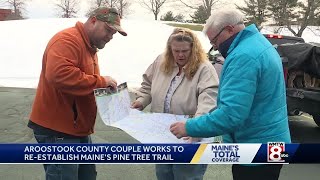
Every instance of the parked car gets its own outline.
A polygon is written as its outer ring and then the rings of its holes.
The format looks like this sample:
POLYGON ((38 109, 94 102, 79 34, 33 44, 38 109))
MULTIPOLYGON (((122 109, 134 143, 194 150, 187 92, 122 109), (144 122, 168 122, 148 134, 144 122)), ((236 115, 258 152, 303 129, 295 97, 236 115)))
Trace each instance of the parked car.
POLYGON ((220 75, 224 61, 224 59, 219 52, 214 50, 213 47, 209 50, 208 54, 209 60, 212 64, 214 66, 220 80, 220 75))
MULTIPOLYGON (((286 84, 286 90, 288 111, 288 115, 300 115, 304 112, 310 114, 313 118, 316 124, 320 127, 320 48, 319 44, 312 43, 305 43, 304 38, 298 37, 269 34, 263 34, 277 50, 282 60, 284 71, 284 76, 286 84)), ((222 56, 211 48, 209 52, 209 59, 216 69, 219 76, 221 71, 224 60, 222 56)))

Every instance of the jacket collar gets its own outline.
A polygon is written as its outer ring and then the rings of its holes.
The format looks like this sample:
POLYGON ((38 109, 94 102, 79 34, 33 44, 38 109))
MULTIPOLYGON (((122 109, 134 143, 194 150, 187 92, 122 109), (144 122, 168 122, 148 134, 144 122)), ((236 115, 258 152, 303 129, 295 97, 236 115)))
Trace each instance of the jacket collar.
POLYGON ((220 44, 219 49, 218 49, 221 54, 224 58, 226 58, 228 54, 228 51, 231 45, 238 33, 237 33, 233 35, 222 43, 220 44))
POLYGON ((259 32, 255 25, 253 24, 252 24, 248 26, 244 29, 238 33, 238 34, 234 39, 231 45, 230 46, 227 54, 231 54, 229 53, 233 51, 232 50, 236 48, 241 41, 259 32))
POLYGON ((84 40, 86 46, 89 50, 91 53, 95 53, 97 52, 97 48, 93 48, 90 43, 88 35, 85 31, 84 29, 84 25, 83 23, 78 21, 75 26, 78 31, 79 31, 81 35, 83 40, 84 40))

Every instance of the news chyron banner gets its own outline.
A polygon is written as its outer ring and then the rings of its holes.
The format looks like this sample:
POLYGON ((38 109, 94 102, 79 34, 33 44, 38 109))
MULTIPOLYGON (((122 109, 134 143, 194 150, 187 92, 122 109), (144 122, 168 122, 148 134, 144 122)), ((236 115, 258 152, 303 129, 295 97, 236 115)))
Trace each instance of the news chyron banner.
POLYGON ((277 164, 300 163, 320 163, 320 144, 286 144, 282 142, 270 142, 266 144, 0 144, 0 164, 16 163, 25 164, 29 163, 32 164, 57 163, 61 164, 76 163, 114 164, 118 163, 133 164, 159 164, 163 163, 168 164, 277 164))

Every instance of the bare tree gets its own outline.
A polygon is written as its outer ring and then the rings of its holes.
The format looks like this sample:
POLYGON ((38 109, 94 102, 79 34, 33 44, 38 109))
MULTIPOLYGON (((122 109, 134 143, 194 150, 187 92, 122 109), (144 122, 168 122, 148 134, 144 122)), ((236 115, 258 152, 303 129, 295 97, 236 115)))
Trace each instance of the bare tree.
POLYGON ((90 0, 89 3, 90 7, 87 12, 86 15, 88 17, 89 17, 91 12, 95 9, 102 6, 109 6, 108 1, 109 0, 90 0))
POLYGON ((319 14, 320 0, 305 0, 307 1, 299 0, 301 1, 295 0, 269 0, 269 6, 268 8, 271 12, 272 16, 275 21, 277 25, 287 27, 291 33, 292 32, 295 36, 301 37, 303 32, 307 27, 308 25, 312 24, 316 21, 319 16, 319 14))
POLYGON ((131 4, 132 3, 128 1, 130 0, 118 0, 118 4, 117 2, 116 6, 119 12, 121 17, 125 16, 125 15, 129 14, 129 8, 131 4))
POLYGON ((160 12, 161 8, 167 0, 140 0, 140 2, 141 6, 152 12, 154 15, 156 21, 158 18, 158 16, 160 12))
POLYGON ((211 12, 213 10, 214 6, 215 5, 220 1, 218 0, 192 0, 194 1, 188 0, 190 1, 184 0, 178 0, 187 7, 195 10, 199 10, 197 9, 201 6, 203 6, 205 12, 208 18, 209 16, 210 18, 211 12))
POLYGON ((104 6, 116 8, 119 12, 120 16, 122 17, 128 14, 129 14, 129 10, 128 12, 129 6, 132 4, 128 1, 130 0, 91 0, 91 2, 89 2, 91 5, 90 9, 88 10, 87 15, 88 16, 90 12, 99 7, 104 6))
POLYGON ((93 6, 97 7, 95 8, 108 5, 108 0, 91 0, 91 4, 93 4, 93 6))
POLYGON ((301 37, 303 32, 307 27, 308 25, 312 24, 316 21, 319 16, 319 14, 320 0, 306 0, 308 1, 304 3, 302 2, 298 3, 298 7, 299 6, 301 10, 299 12, 300 16, 297 19, 297 31, 296 31, 291 27, 289 23, 287 23, 287 28, 296 36, 301 37))
POLYGON ((80 10, 78 8, 79 4, 79 0, 60 0, 60 3, 57 3, 56 6, 58 10, 58 13, 59 17, 66 18, 71 18, 76 17, 77 12, 80 10))
POLYGON ((20 19, 24 19, 23 15, 21 14, 24 12, 26 12, 25 5, 26 7, 26 1, 29 1, 27 0, 4 0, 3 2, 2 0, 0 4, 9 6, 13 11, 13 12, 7 19, 13 20, 20 19))
POLYGON ((119 0, 104 0, 106 6, 115 8, 117 3, 118 3, 119 0))
POLYGON ((297 18, 297 11, 295 10, 297 7, 298 0, 269 0, 268 9, 271 12, 271 16, 275 22, 276 25, 281 26, 283 26, 288 23, 287 22, 297 18))
POLYGON ((131 4, 129 1, 130 0, 106 0, 107 3, 106 4, 110 7, 116 8, 119 12, 121 17, 125 16, 128 12, 128 9, 131 4))

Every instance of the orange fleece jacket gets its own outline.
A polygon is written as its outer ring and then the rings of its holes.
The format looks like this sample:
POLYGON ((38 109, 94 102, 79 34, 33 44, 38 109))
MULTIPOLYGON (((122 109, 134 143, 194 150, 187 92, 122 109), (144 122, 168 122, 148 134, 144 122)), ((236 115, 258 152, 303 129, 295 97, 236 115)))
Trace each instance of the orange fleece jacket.
POLYGON ((42 68, 36 95, 33 104, 30 120, 39 125, 50 129, 71 135, 78 136, 86 136, 93 133, 97 110, 93 90, 95 88, 99 88, 106 87, 106 81, 100 74, 98 65, 97 50, 91 47, 88 36, 85 32, 82 22, 77 22, 75 26, 57 33, 49 42, 44 53, 42 63, 42 68))

